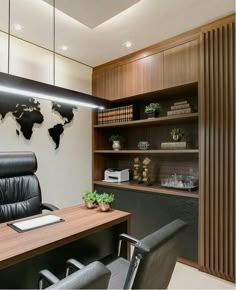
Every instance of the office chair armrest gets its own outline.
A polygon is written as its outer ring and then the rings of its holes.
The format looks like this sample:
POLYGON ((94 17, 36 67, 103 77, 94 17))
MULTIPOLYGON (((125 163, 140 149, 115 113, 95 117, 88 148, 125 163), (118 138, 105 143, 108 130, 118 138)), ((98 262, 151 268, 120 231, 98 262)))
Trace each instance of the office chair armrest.
POLYGON ((43 270, 39 272, 39 289, 43 289, 43 282, 44 280, 48 282, 50 284, 54 284, 58 282, 59 280, 54 274, 47 270, 43 270))
POLYGON ((118 251, 118 256, 120 256, 121 249, 122 243, 122 241, 124 241, 128 242, 132 244, 134 244, 138 242, 139 242, 139 240, 127 234, 120 234, 119 238, 118 251))
POLYGON ((43 210, 47 209, 46 210, 52 211, 60 209, 59 208, 51 204, 47 203, 42 203, 41 205, 41 209, 43 210))
POLYGON ((119 239, 119 240, 124 241, 131 243, 135 243, 139 242, 139 240, 127 234, 120 234, 119 239))
POLYGON ((79 270, 85 267, 85 265, 84 265, 78 261, 74 259, 70 259, 66 261, 66 278, 70 273, 70 269, 77 270, 79 270))

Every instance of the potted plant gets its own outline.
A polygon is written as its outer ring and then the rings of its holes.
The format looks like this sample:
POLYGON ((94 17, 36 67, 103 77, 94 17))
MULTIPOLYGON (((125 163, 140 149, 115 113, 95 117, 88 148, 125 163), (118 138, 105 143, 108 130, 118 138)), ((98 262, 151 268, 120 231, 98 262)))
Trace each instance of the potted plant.
POLYGON ((160 103, 150 103, 149 105, 145 106, 145 113, 147 116, 147 118, 154 118, 159 116, 160 115, 161 107, 160 103))
POLYGON ((93 192, 87 191, 83 194, 82 198, 85 203, 86 207, 90 209, 94 208, 95 206, 95 204, 97 199, 97 195, 96 191, 93 192))
POLYGON ((97 201, 99 205, 101 211, 106 212, 104 211, 109 211, 111 207, 110 206, 111 204, 114 200, 114 195, 112 194, 106 193, 102 193, 104 194, 97 194, 97 201))
POLYGON ((119 151, 121 148, 122 144, 125 140, 123 136, 122 138, 122 136, 117 134, 118 135, 111 135, 109 139, 109 143, 110 142, 114 143, 112 145, 112 149, 113 147, 114 151, 119 151))
POLYGON ((185 135, 185 131, 181 128, 173 128, 170 133, 174 141, 180 141, 183 136, 185 135))

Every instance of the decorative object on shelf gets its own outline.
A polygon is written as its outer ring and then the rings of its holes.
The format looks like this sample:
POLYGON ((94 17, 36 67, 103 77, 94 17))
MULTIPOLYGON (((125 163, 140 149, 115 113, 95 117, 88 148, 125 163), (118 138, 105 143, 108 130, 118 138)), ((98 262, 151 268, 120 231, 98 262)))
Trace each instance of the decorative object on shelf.
POLYGON ((124 143, 125 139, 123 136, 119 135, 111 135, 109 139, 109 143, 110 142, 114 143, 112 145, 112 149, 113 147, 114 151, 119 151, 121 148, 123 144, 121 143, 124 143))
POLYGON ((98 111, 98 124, 105 124, 114 123, 127 122, 133 120, 134 114, 133 105, 127 105, 129 106, 125 106, 111 109, 101 110, 98 111))
POLYGON ((167 116, 178 115, 190 113, 192 112, 192 110, 189 103, 187 102, 189 101, 184 101, 180 102, 175 102, 173 106, 171 106, 171 110, 167 112, 167 116))
POLYGON ((181 141, 181 138, 185 135, 185 131, 181 128, 173 128, 170 133, 173 139, 173 141, 181 141))
POLYGON ((134 160, 134 167, 133 180, 136 182, 141 183, 142 179, 142 171, 141 162, 139 158, 140 157, 136 157, 134 160))
POLYGON ((110 168, 109 168, 105 170, 104 175, 104 181, 114 183, 118 183, 122 182, 129 181, 129 169, 110 168))
POLYGON ((83 194, 82 198, 85 203, 86 207, 89 209, 91 209, 95 207, 96 203, 97 195, 96 191, 93 192, 87 191, 83 194))
POLYGON ((147 156, 143 161, 143 167, 142 178, 142 182, 146 184, 146 185, 150 185, 152 184, 150 175, 150 171, 148 167, 150 165, 151 159, 150 160, 147 156))
POLYGON ((162 142, 161 145, 161 149, 168 150, 181 150, 190 149, 191 147, 191 143, 189 143, 184 141, 180 141, 178 142, 162 142))
POLYGON ((147 118, 154 118, 159 116, 160 114, 161 109, 161 105, 158 103, 150 103, 149 105, 145 106, 145 113, 147 116, 147 118))
POLYGON ((138 145, 137 145, 140 150, 147 150, 149 148, 150 144, 148 141, 139 141, 138 145))
POLYGON ((161 179, 161 186, 164 187, 178 189, 184 190, 193 191, 198 189, 198 179, 196 176, 192 176, 192 175, 187 176, 177 175, 175 172, 175 174, 170 177, 171 178, 161 179))
POLYGON ((99 205, 100 210, 104 212, 109 211, 111 207, 111 204, 114 200, 114 195, 112 194, 105 193, 101 194, 97 194, 97 201, 99 205))

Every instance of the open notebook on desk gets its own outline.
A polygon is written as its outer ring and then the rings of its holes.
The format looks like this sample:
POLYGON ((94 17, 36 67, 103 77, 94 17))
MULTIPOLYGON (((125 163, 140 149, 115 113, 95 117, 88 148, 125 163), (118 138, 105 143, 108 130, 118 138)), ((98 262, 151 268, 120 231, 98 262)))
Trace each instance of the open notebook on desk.
POLYGON ((59 217, 54 215, 44 215, 46 216, 42 216, 21 221, 9 223, 7 224, 15 230, 19 232, 23 232, 31 230, 37 228, 52 224, 56 223, 61 222, 64 220, 59 217))

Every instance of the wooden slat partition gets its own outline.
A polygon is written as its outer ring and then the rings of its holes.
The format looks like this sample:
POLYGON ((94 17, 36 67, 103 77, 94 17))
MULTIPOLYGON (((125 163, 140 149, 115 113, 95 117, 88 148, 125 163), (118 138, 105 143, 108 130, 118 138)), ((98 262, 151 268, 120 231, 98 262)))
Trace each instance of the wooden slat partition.
POLYGON ((203 32, 201 42, 201 75, 202 73, 200 96, 200 166, 201 170, 200 203, 200 222, 199 261, 200 269, 217 276, 231 281, 235 281, 235 66, 235 23, 231 23, 203 32))

